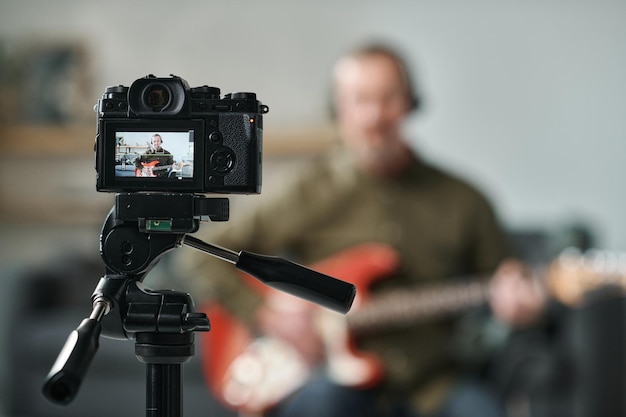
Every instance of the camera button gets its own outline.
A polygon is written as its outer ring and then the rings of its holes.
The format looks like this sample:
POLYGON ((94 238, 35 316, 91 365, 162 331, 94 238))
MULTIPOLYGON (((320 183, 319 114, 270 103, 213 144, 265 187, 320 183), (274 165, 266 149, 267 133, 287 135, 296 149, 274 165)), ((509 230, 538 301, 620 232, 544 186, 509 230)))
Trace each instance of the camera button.
POLYGON ((222 141, 222 136, 220 132, 218 131, 214 131, 209 134, 209 140, 213 143, 221 143, 222 141))
POLYGON ((129 241, 123 241, 121 245, 121 252, 125 255, 131 255, 134 250, 134 245, 129 241))
POLYGON ((235 161, 235 155, 232 150, 227 148, 223 148, 215 151, 211 154, 210 159, 212 169, 215 173, 222 174, 226 174, 231 171, 234 167, 235 161))

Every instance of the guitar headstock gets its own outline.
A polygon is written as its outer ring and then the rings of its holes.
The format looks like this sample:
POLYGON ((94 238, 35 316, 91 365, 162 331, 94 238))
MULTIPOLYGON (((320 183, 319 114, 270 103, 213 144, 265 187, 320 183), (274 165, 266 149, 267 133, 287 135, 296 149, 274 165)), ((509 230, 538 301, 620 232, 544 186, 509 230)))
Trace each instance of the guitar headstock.
POLYGON ((550 265, 547 272, 547 286, 553 296, 566 305, 573 306, 581 303, 585 294, 590 291, 605 286, 615 286, 624 290, 626 286, 626 253, 622 253, 593 249, 583 253, 579 250, 570 248, 563 251, 550 265))

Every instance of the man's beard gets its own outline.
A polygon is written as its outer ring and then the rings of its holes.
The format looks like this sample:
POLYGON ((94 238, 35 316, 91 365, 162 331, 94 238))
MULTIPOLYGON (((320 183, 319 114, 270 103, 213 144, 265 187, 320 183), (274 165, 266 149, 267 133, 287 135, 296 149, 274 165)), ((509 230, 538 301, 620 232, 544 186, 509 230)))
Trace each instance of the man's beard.
POLYGON ((366 171, 382 175, 393 175, 403 168, 407 160, 407 146, 399 139, 382 138, 376 139, 369 141, 366 145, 362 145, 354 148, 355 156, 359 163, 366 171))

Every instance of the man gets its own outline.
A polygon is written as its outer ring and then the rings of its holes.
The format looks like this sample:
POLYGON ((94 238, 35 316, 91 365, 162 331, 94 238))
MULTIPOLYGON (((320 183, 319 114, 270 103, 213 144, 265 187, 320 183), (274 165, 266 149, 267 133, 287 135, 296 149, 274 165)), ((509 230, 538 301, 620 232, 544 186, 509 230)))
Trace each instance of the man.
MULTIPOLYGON (((374 288, 373 295, 438 282, 469 274, 492 273, 501 265, 493 290, 494 295, 505 294, 506 303, 493 302, 494 312, 513 324, 529 322, 541 312, 541 295, 519 279, 519 266, 512 261, 505 261, 508 255, 504 237, 490 204, 474 187, 426 162, 410 148, 400 129, 404 120, 420 103, 410 82, 408 70, 397 54, 388 48, 374 45, 357 50, 340 59, 335 68, 333 104, 341 145, 316 161, 279 196, 265 203, 248 218, 236 220, 221 231, 213 227, 204 238, 225 247, 268 254, 287 253, 301 263, 311 264, 367 242, 382 242, 394 248, 400 258, 401 265, 392 277, 374 288), (519 298, 510 297, 511 292, 529 295, 519 298)), ((272 416, 411 416, 440 411, 442 416, 502 416, 502 407, 489 393, 474 385, 465 386, 458 383, 461 370, 450 354, 451 320, 440 320, 408 326, 390 327, 359 339, 359 348, 374 353, 384 363, 384 379, 372 389, 359 389, 335 383, 323 373, 265 414, 272 416)), ((255 323, 263 332, 286 340, 298 347, 306 362, 314 363, 321 358, 310 309, 286 300, 263 304, 259 295, 244 289, 228 264, 213 261, 205 255, 193 253, 181 258, 180 271, 196 284, 197 293, 215 298, 240 317, 255 323)))
POLYGON ((159 177, 167 177, 174 162, 173 157, 170 152, 162 148, 163 141, 161 135, 157 133, 151 137, 151 141, 152 147, 143 154, 136 158, 134 162, 136 169, 136 176, 159 177))

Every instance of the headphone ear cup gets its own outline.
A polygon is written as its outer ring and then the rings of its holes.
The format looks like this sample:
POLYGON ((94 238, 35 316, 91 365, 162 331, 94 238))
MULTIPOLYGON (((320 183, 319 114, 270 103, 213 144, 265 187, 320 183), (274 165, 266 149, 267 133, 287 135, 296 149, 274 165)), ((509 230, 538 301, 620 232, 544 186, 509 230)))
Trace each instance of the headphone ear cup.
POLYGON ((412 112, 416 112, 420 110, 421 110, 422 105, 422 101, 420 96, 416 94, 413 88, 413 86, 410 86, 410 101, 411 99, 410 105, 410 109, 412 112))

